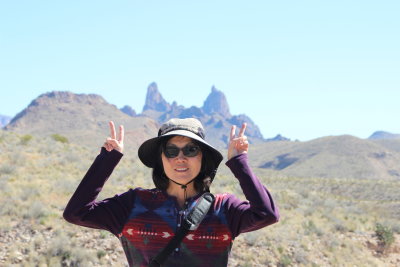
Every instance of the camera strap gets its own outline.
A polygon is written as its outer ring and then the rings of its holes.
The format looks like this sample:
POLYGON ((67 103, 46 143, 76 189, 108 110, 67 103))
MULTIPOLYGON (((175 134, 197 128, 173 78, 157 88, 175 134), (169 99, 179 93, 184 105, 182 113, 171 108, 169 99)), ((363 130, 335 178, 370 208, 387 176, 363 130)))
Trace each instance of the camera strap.
POLYGON ((214 201, 214 195, 206 191, 198 200, 187 216, 184 220, 181 227, 174 236, 169 242, 150 262, 149 267, 160 267, 165 261, 175 248, 177 248, 180 243, 190 230, 191 231, 196 230, 208 212, 211 206, 214 201))

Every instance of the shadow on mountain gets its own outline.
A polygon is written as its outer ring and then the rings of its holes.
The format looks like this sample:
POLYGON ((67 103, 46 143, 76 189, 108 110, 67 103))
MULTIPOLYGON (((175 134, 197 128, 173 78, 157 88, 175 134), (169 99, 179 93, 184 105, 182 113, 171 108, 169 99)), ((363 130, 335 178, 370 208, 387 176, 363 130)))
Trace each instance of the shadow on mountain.
POLYGON ((264 164, 259 167, 262 168, 277 170, 282 170, 288 167, 293 164, 299 160, 299 158, 294 157, 290 157, 290 154, 288 153, 277 156, 277 157, 272 161, 267 162, 264 164))

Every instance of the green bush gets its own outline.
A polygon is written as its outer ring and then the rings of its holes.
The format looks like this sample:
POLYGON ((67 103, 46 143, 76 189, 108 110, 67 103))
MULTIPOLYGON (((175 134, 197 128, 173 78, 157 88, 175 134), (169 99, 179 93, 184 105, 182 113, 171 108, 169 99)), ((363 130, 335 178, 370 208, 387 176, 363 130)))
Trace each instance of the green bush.
POLYGON ((63 143, 67 143, 69 142, 67 138, 61 135, 57 134, 52 134, 51 137, 56 141, 63 143))
POLYGON ((390 245, 394 243, 395 239, 393 231, 390 227, 385 226, 379 223, 376 223, 375 229, 375 233, 381 245, 386 248, 390 247, 390 245))
POLYGON ((278 264, 279 267, 286 267, 291 265, 292 264, 292 260, 291 260, 290 256, 286 255, 282 255, 282 256, 279 261, 278 264))
POLYGON ((106 251, 102 250, 98 250, 100 251, 97 251, 97 257, 100 259, 105 256, 107 255, 106 251))
POLYGON ((27 145, 29 142, 33 137, 32 135, 27 134, 20 137, 20 143, 23 145, 27 145))

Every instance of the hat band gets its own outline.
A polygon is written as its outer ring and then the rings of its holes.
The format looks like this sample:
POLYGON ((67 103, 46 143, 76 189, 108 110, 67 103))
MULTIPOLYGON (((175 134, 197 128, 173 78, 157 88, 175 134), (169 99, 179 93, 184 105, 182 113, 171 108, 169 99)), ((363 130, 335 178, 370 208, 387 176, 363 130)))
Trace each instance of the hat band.
POLYGON ((178 127, 171 127, 164 130, 163 131, 159 130, 158 136, 161 136, 173 131, 178 130, 183 130, 188 131, 194 134, 195 134, 203 139, 204 139, 204 133, 201 131, 194 131, 193 129, 180 126, 178 127))

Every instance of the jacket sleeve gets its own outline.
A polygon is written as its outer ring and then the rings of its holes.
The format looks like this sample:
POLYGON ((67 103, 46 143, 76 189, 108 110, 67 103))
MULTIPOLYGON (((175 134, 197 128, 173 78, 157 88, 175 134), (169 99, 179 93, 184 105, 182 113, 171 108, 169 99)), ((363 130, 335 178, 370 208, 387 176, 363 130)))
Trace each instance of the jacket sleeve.
POLYGON ((97 196, 101 191, 105 183, 122 157, 121 153, 115 150, 109 152, 102 147, 101 153, 97 156, 65 208, 63 215, 64 219, 71 223, 87 227, 107 230, 115 235, 119 234, 126 219, 129 215, 130 207, 133 203, 133 197, 132 190, 122 194, 100 201, 96 201, 97 196))
POLYGON ((248 163, 248 157, 246 153, 234 157, 228 161, 226 163, 239 182, 247 201, 241 201, 233 195, 229 195, 225 203, 226 207, 227 216, 231 231, 234 237, 235 237, 242 233, 256 230, 271 224, 276 223, 279 219, 279 211, 273 200, 271 195, 267 189, 263 186, 258 178, 252 171, 248 163))

